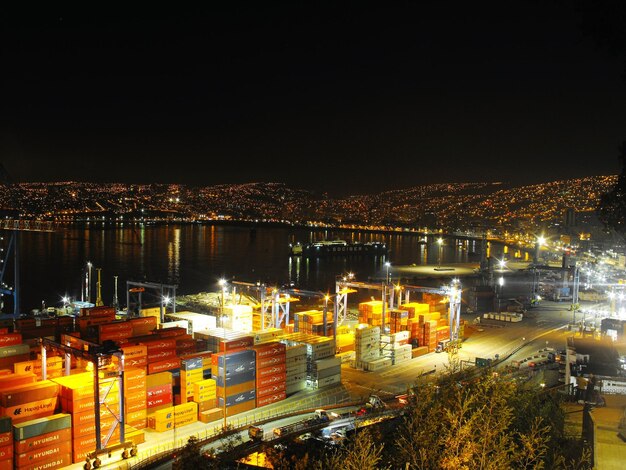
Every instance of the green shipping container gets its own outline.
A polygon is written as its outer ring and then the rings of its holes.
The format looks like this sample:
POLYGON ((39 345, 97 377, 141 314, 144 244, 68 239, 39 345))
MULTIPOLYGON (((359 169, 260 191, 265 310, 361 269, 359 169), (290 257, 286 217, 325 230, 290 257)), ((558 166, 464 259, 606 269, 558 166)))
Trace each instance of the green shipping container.
POLYGON ((16 441, 27 439, 47 433, 69 428, 71 427, 71 414, 60 413, 49 417, 40 418, 20 423, 13 425, 14 439, 16 441))
POLYGON ((10 417, 4 416, 0 416, 0 434, 8 432, 12 431, 11 430, 11 425, 12 421, 10 417))

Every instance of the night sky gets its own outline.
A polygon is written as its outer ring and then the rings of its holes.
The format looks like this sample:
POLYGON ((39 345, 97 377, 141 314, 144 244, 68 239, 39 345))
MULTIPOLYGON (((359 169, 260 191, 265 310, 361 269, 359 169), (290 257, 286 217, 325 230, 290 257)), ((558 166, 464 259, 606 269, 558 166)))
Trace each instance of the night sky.
POLYGON ((0 16, 0 160, 15 181, 80 181, 148 183, 182 183, 192 185, 269 181, 340 195, 369 193, 427 183, 493 181, 532 183, 594 175, 619 173, 618 147, 626 137, 626 84, 623 59, 580 28, 588 18, 574 7, 588 2, 539 0, 502 2, 357 2, 212 2, 186 10, 176 2, 137 11, 106 4, 88 9, 5 11, 0 16))

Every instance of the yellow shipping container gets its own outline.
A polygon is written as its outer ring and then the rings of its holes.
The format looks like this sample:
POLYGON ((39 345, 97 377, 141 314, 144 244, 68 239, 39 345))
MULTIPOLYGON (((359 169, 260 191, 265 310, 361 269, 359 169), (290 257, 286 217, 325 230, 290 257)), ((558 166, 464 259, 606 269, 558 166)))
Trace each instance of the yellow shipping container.
POLYGON ((354 343, 355 339, 355 337, 353 333, 345 333, 343 334, 337 334, 336 341, 337 348, 338 347, 340 347, 347 346, 354 343))
POLYGON ((150 374, 146 376, 146 385, 148 388, 160 385, 172 384, 172 374, 170 371, 160 372, 161 373, 150 374))

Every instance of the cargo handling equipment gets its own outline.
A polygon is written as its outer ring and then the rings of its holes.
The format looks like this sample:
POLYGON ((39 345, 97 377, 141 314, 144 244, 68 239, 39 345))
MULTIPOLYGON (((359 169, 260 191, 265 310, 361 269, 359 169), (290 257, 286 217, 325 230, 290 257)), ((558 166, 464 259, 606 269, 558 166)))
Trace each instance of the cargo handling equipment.
POLYGON ((101 460, 99 456, 106 454, 110 457, 113 451, 123 449, 121 456, 123 460, 137 455, 137 447, 135 442, 125 442, 124 403, 124 355, 115 342, 105 341, 102 345, 69 335, 62 335, 60 343, 44 337, 40 339, 42 366, 42 377, 45 381, 47 376, 46 363, 48 349, 65 353, 65 376, 70 375, 71 357, 87 360, 93 364, 94 388, 96 449, 87 455, 83 469, 88 470, 101 467, 101 460), (103 439, 101 435, 101 411, 103 407, 114 419, 114 424, 103 439), (107 406, 105 399, 116 383, 118 387, 119 415, 107 406), (109 441, 113 433, 119 427, 120 443, 109 445, 109 441), (104 392, 104 396, 100 392, 101 386, 104 392))

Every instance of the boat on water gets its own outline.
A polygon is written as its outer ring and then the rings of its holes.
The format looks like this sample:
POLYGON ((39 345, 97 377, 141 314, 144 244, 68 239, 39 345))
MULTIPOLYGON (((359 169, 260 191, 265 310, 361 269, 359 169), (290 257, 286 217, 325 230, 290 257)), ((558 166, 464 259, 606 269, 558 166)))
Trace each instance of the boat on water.
POLYGON ((324 240, 315 242, 303 244, 299 242, 295 244, 290 244, 290 256, 315 257, 334 256, 383 255, 388 253, 388 248, 386 244, 381 242, 348 242, 344 240, 324 240))

